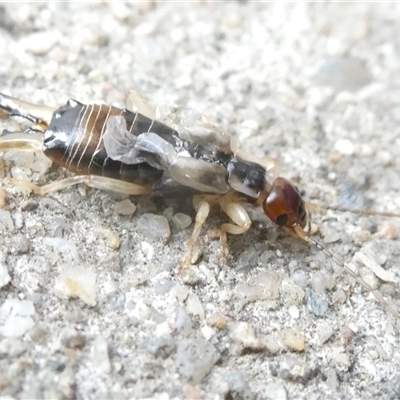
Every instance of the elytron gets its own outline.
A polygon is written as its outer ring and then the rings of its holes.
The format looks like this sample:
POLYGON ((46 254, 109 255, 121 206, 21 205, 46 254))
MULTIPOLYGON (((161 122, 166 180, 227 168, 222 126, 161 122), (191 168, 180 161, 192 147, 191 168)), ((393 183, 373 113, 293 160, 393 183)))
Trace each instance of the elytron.
POLYGON ((249 160, 239 151, 233 138, 216 124, 191 109, 174 107, 153 111, 137 92, 131 91, 129 99, 139 112, 103 105, 86 105, 71 99, 61 108, 38 106, 0 93, 0 108, 10 116, 23 118, 33 123, 32 127, 23 132, 13 133, 6 131, 0 137, 0 150, 42 151, 50 160, 76 174, 68 178, 39 187, 29 182, 16 182, 28 187, 41 196, 82 182, 92 187, 133 195, 167 195, 173 192, 193 196, 193 204, 196 211, 195 225, 183 258, 182 267, 190 266, 192 251, 210 211, 210 205, 215 204, 232 220, 220 226, 221 247, 224 254, 228 254, 227 233, 241 235, 251 227, 251 220, 243 204, 260 207, 273 223, 288 230, 302 240, 315 246, 357 280, 361 286, 376 297, 378 301, 400 319, 400 313, 341 260, 308 234, 310 218, 306 205, 295 185, 279 175, 279 167, 276 162, 265 166, 249 160))

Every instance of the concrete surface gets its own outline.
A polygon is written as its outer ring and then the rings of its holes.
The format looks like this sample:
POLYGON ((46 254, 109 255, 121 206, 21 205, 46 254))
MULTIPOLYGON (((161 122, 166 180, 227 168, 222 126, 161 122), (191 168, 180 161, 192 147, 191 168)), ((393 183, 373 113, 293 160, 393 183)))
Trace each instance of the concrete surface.
MULTIPOLYGON (((225 219, 216 209, 208 221, 199 244, 204 256, 186 280, 177 271, 191 228, 186 228, 188 217, 194 217, 190 202, 131 198, 128 203, 119 196, 80 186, 38 199, 3 184, 9 195, 2 192, 0 265, 0 392, 3 399, 59 398, 98 399, 400 399, 399 322, 318 249, 309 248, 253 213, 255 222, 247 234, 229 238, 231 252, 227 263, 221 262, 219 244, 208 233, 225 219)), ((256 158, 279 158, 283 176, 295 181, 307 200, 323 205, 400 212, 400 160, 400 6, 396 3, 383 4, 210 2, 14 3, 0 4, 0 91, 40 104, 63 105, 68 98, 123 106, 126 92, 133 87, 143 93, 152 104, 175 103, 196 108, 218 122, 237 137, 241 149, 256 158)), ((359 265, 363 278, 386 295, 399 307, 400 250, 396 233, 400 228, 399 218, 358 215, 330 210, 312 215, 329 252, 349 263, 358 250, 383 268, 376 273, 394 282, 384 282, 368 269, 359 265)), ((61 169, 49 168, 40 156, 5 153, 1 174, 43 183, 53 181, 69 174, 61 169)), ((1 129, 18 130, 24 122, 1 119, 1 129)))

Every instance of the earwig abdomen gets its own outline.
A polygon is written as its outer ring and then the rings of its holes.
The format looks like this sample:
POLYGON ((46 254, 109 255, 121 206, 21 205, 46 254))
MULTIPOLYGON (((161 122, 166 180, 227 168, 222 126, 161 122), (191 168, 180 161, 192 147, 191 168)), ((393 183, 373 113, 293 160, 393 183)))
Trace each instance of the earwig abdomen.
POLYGON ((162 175, 162 171, 157 170, 145 162, 140 162, 129 164, 114 160, 108 156, 104 146, 103 137, 106 130, 108 120, 110 116, 122 116, 126 123, 126 128, 130 134, 135 135, 154 129, 160 134, 166 137, 170 136, 174 131, 165 125, 139 114, 109 106, 101 105, 85 105, 70 99, 66 105, 55 111, 50 123, 45 132, 43 151, 45 155, 57 164, 75 173, 99 175, 131 182, 152 183, 162 175))

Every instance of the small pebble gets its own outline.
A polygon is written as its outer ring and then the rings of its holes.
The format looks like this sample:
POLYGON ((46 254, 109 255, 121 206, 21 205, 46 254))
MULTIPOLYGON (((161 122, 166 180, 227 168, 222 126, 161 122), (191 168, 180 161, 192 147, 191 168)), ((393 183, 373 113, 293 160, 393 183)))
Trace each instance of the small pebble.
POLYGON ((284 298, 286 303, 290 305, 301 305, 305 296, 305 291, 300 287, 291 282, 284 280, 281 285, 280 287, 281 293, 282 291, 281 296, 284 298))
POLYGON ((233 370, 225 374, 225 379, 229 386, 230 394, 230 398, 237 399, 255 400, 257 399, 256 395, 252 392, 251 388, 243 373, 238 370, 233 370))
POLYGON ((345 303, 347 299, 347 295, 345 291, 343 289, 339 289, 335 291, 332 296, 332 303, 335 304, 343 304, 345 303))
POLYGON ((335 282, 332 276, 333 275, 331 275, 324 271, 318 271, 312 275, 311 284, 312 288, 315 292, 319 294, 323 294, 324 293, 326 289, 332 289, 335 284, 335 282))
POLYGON ((304 350, 305 346, 305 340, 304 336, 300 331, 295 328, 288 328, 281 330, 279 335, 281 341, 284 346, 290 349, 298 352, 302 352, 304 350))
POLYGON ((209 326, 219 329, 223 329, 226 326, 227 322, 226 318, 220 313, 216 312, 207 317, 207 322, 209 326))
POLYGON ((274 271, 264 271, 253 278, 249 283, 238 285, 236 288, 236 295, 242 300, 243 304, 245 304, 259 300, 273 299, 277 299, 279 296, 279 289, 282 278, 274 271))
POLYGON ((351 341, 355 335, 354 331, 348 326, 343 326, 339 333, 339 337, 340 341, 343 345, 348 345, 351 341))
POLYGON ((0 208, 0 231, 7 232, 7 231, 12 232, 14 229, 14 225, 13 221, 11 217, 11 213, 8 211, 0 208))
MULTIPOLYGON (((312 79, 315 84, 318 85, 328 86, 333 88, 340 93, 345 93, 341 91, 356 91, 367 85, 372 79, 369 69, 360 61, 356 59, 347 57, 331 57, 326 60, 312 79)), ((347 98, 353 98, 353 96, 347 92, 347 98)))
POLYGON ((313 314, 320 317, 322 316, 326 316, 328 314, 329 308, 329 304, 327 300, 317 293, 310 289, 306 289, 306 297, 307 309, 313 314))
POLYGON ((34 326, 34 321, 32 317, 35 313, 35 309, 33 304, 31 301, 15 299, 6 299, 0 307, 0 334, 6 337, 19 337, 34 326))
MULTIPOLYGON (((375 275, 382 280, 386 282, 396 282, 396 278, 392 272, 381 267, 375 259, 379 259, 378 255, 375 257, 372 250, 366 247, 355 253, 353 259, 359 262, 367 267, 374 275, 369 277, 367 276, 363 276, 363 280, 364 278, 375 290, 379 283, 375 275)), ((384 262, 386 261, 384 258, 384 262)))
POLYGON ((302 271, 295 271, 292 275, 292 279, 295 284, 302 288, 305 288, 307 285, 307 278, 306 274, 302 271))
POLYGON ((201 331, 203 337, 208 341, 215 335, 216 331, 215 329, 211 327, 206 325, 206 326, 201 327, 200 331, 201 331))
POLYGON ((174 327, 177 333, 179 333, 183 335, 183 336, 187 336, 191 334, 193 330, 193 325, 192 321, 185 308, 182 307, 178 307, 176 313, 174 323, 174 327))
POLYGON ((111 229, 107 227, 101 226, 97 226, 94 231, 102 236, 106 239, 107 246, 112 249, 115 250, 119 249, 121 242, 119 237, 117 233, 111 229))
POLYGON ((177 213, 172 217, 172 221, 171 221, 176 230, 179 231, 183 230, 187 228, 191 225, 192 221, 192 218, 188 215, 181 213, 177 213))
POLYGON ((179 285, 181 284, 177 284, 172 288, 172 292, 179 302, 182 302, 186 300, 189 294, 189 289, 185 286, 179 285))
POLYGON ((352 155, 354 152, 354 145, 350 140, 346 139, 338 139, 333 147, 340 153, 344 155, 352 155))
POLYGON ((96 274, 92 271, 80 266, 76 267, 67 267, 56 279, 54 289, 55 293, 58 297, 63 299, 74 298, 78 298, 90 306, 96 305, 97 301, 97 293, 96 274))
POLYGON ((250 324, 246 322, 239 322, 232 327, 230 332, 230 336, 232 340, 244 347, 242 348, 249 349, 255 351, 260 351, 265 349, 265 345, 263 341, 256 337, 255 331, 254 327, 250 324))
POLYGON ((287 393, 285 388, 282 384, 275 382, 271 382, 264 385, 263 391, 264 397, 267 400, 287 400, 287 393))
POLYGON ((149 213, 145 213, 138 219, 137 226, 138 230, 146 237, 153 240, 157 240, 161 239, 165 241, 170 238, 170 229, 168 221, 166 217, 159 215, 149 213))
POLYGON ((20 206, 22 211, 32 211, 36 209, 38 205, 38 204, 37 200, 29 198, 21 201, 20 206))
POLYGON ((10 239, 9 250, 11 253, 16 254, 21 254, 28 253, 30 249, 30 241, 25 235, 21 234, 16 234, 10 239))
POLYGON ((0 341, 0 355, 1 359, 5 359, 6 358, 11 359, 19 356, 25 352, 28 349, 27 344, 29 343, 23 342, 19 339, 13 338, 6 338, 0 341))
POLYGON ((9 283, 11 279, 9 273, 8 274, 8 269, 6 263, 2 260, 0 260, 0 288, 3 287, 9 283))
POLYGON ((280 377, 288 381, 299 382, 306 384, 312 376, 311 374, 312 370, 309 365, 305 362, 303 362, 298 359, 292 356, 288 356, 281 360, 279 365, 280 373, 280 377))
POLYGON ((129 200, 130 199, 126 199, 124 200, 114 204, 114 211, 116 214, 128 216, 126 215, 132 215, 135 213, 136 209, 136 205, 129 200))
POLYGON ((68 348, 75 349, 81 349, 85 346, 86 342, 86 336, 82 333, 73 329, 71 329, 67 328, 66 330, 61 333, 60 341, 62 345, 68 348))
POLYGON ((258 261, 258 255, 257 251, 253 248, 251 248, 242 252, 242 253, 239 257, 236 263, 236 269, 238 270, 249 269, 253 268, 257 265, 258 261))
POLYGON ((201 320, 205 319, 205 314, 204 309, 197 295, 190 293, 186 302, 186 306, 188 313, 194 316, 196 316, 201 320))
POLYGON ((174 208, 172 207, 168 207, 163 210, 162 215, 166 217, 169 221, 171 221, 174 215, 174 208))
POLYGON ((49 31, 45 31, 43 32, 35 32, 28 35, 22 38, 19 44, 28 51, 36 55, 43 55, 47 54, 50 50, 58 41, 58 33, 49 31))
POLYGON ((159 295, 163 295, 169 292, 170 292, 173 287, 174 284, 172 280, 168 278, 162 278, 162 279, 155 281, 153 286, 156 294, 159 295))
POLYGON ((336 370, 334 368, 330 368, 326 373, 326 383, 330 389, 334 392, 335 392, 338 390, 339 386, 339 381, 336 370))
POLYGON ((71 230, 70 226, 63 219, 59 217, 55 217, 48 223, 47 228, 48 232, 50 236, 55 237, 62 238, 64 235, 64 231, 68 229, 71 230))
POLYGON ((378 232, 378 235, 390 240, 394 240, 398 238, 398 235, 396 229, 393 224, 392 224, 388 222, 384 222, 378 232))
POLYGON ((75 243, 69 240, 61 238, 55 238, 47 236, 43 238, 43 244, 52 248, 54 252, 56 252, 62 256, 64 260, 72 261, 75 262, 79 260, 79 256, 78 249, 75 243))
POLYGON ((14 226, 16 230, 20 230, 23 228, 24 224, 24 217, 21 211, 18 210, 14 210, 13 215, 14 226))
POLYGON ((124 2, 121 2, 117 1, 119 2, 114 2, 110 3, 110 8, 113 15, 114 16, 121 21, 125 21, 126 20, 130 17, 132 12, 131 8, 127 6, 124 2))
POLYGON ((108 350, 108 344, 106 340, 102 336, 99 335, 95 337, 93 342, 91 358, 92 363, 96 366, 96 371, 103 373, 109 373, 111 370, 111 365, 108 350))
POLYGON ((281 348, 281 347, 274 337, 271 335, 267 335, 261 338, 264 344, 267 351, 272 354, 276 354, 281 348))
POLYGON ((39 274, 44 274, 49 271, 49 266, 48 262, 45 257, 44 257, 40 255, 35 255, 31 257, 29 257, 27 264, 27 269, 33 272, 35 272, 39 274))
POLYGON ((296 306, 293 305, 289 307, 288 311, 291 317, 295 319, 299 318, 300 314, 299 308, 296 306))
POLYGON ((321 324, 317 329, 317 333, 320 343, 322 344, 326 342, 331 338, 334 333, 334 331, 330 325, 326 324, 321 324))
MULTIPOLYGON (((3 208, 7 205, 7 201, 9 197, 9 195, 5 189, 4 188, 0 188, 0 208, 3 208)), ((1 176, 2 179, 5 176, 1 176)))
POLYGON ((175 362, 180 375, 185 379, 194 384, 200 383, 210 372, 214 365, 218 362, 221 357, 220 353, 217 350, 212 344, 202 338, 192 338, 190 339, 183 339, 178 342, 177 351, 175 362))
POLYGON ((182 271, 181 276, 182 280, 186 285, 194 287, 202 281, 202 277, 199 275, 198 271, 193 268, 187 268, 183 270, 182 271))
POLYGON ((172 335, 166 333, 165 335, 155 338, 150 339, 146 344, 146 348, 154 357, 159 358, 165 359, 169 357, 176 349, 176 343, 172 335))

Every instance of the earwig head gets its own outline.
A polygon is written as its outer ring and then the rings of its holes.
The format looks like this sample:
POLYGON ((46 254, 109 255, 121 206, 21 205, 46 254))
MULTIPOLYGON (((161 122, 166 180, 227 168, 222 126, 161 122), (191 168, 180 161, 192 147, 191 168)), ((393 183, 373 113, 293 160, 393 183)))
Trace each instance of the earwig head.
POLYGON ((278 177, 273 183, 268 195, 263 203, 263 209, 266 215, 275 223, 280 226, 290 228, 300 227, 303 228, 307 225, 307 214, 304 201, 301 197, 299 192, 295 186, 290 182, 282 177, 278 177))

